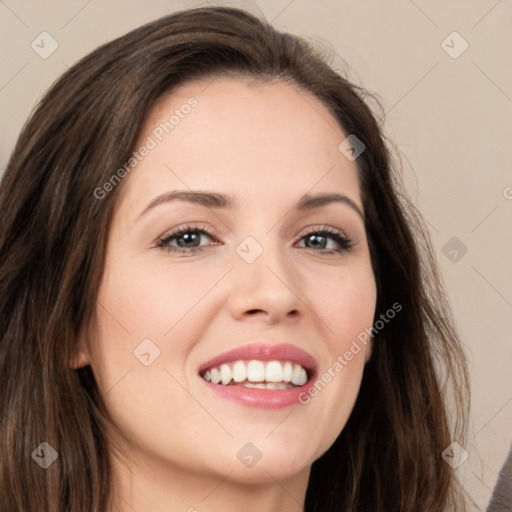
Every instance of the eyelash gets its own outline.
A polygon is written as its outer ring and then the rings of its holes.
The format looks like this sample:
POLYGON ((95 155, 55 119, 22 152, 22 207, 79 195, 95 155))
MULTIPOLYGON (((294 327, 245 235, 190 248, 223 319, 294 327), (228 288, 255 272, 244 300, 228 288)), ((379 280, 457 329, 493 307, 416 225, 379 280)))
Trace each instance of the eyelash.
MULTIPOLYGON (((197 247, 181 248, 170 244, 171 241, 185 234, 193 233, 206 236, 214 241, 213 235, 209 231, 203 228, 187 226, 182 228, 179 228, 172 232, 167 234, 157 242, 157 247, 166 249, 169 253, 196 254, 203 251, 203 246, 197 247)), ((311 235, 325 236, 335 241, 340 246, 336 249, 323 249, 319 251, 311 250, 327 255, 344 253, 350 251, 353 247, 353 241, 341 231, 327 226, 322 226, 318 228, 312 228, 301 237, 299 242, 311 235)))

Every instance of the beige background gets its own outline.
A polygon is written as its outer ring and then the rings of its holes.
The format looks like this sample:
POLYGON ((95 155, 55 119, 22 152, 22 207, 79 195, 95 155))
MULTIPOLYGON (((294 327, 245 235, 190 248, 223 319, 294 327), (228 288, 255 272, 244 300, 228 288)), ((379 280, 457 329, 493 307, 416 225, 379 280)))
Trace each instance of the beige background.
MULTIPOLYGON (((512 438, 512 271, 512 232, 511 228, 512 198, 512 4, 510 0, 470 1, 410 1, 262 0, 254 2, 207 2, 213 4, 244 6, 254 13, 261 12, 279 28, 334 46, 337 61, 345 60, 352 68, 352 78, 380 96, 386 111, 388 130, 406 158, 404 164, 405 180, 429 224, 455 314, 472 365, 473 408, 467 460, 460 468, 468 488, 480 506, 484 508, 512 438), (467 248, 467 253, 455 263, 442 252, 444 245, 454 236, 467 248), (463 48, 465 40, 470 47, 457 58, 451 58, 463 48)), ((6 0, 0 3, 1 44, 0 99, 1 113, 0 164, 3 171, 21 127, 40 96, 51 83, 75 61, 99 45, 147 21, 182 8, 208 4, 197 1, 84 0, 34 1, 6 0), (44 60, 30 46, 42 31, 47 31, 60 45, 53 54, 44 60)))

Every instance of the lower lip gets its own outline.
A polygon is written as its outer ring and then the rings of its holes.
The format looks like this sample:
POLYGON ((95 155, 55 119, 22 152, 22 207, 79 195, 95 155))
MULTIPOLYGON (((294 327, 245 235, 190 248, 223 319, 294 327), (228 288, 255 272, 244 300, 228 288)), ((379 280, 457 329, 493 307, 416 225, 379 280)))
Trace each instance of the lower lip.
POLYGON ((302 404, 299 400, 299 395, 307 390, 311 379, 302 386, 283 390, 261 389, 230 385, 226 386, 211 383, 199 377, 205 385, 214 392, 223 398, 251 407, 259 408, 274 409, 302 404))

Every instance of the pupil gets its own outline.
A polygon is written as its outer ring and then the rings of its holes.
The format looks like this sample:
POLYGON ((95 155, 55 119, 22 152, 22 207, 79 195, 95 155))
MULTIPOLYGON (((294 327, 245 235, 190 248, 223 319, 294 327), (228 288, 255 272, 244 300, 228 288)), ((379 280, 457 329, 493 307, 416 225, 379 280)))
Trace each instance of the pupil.
POLYGON ((182 235, 177 239, 178 245, 178 246, 183 247, 187 247, 191 245, 196 246, 197 244, 193 242, 197 242, 199 239, 198 233, 187 233, 182 235))

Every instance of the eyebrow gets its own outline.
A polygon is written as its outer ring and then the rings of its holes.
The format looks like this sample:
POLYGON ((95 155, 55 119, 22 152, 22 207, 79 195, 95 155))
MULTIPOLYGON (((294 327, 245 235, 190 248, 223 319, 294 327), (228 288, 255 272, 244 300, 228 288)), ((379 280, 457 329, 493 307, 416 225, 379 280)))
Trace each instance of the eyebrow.
POLYGON ((153 199, 140 214, 139 218, 151 209, 163 203, 175 201, 179 200, 201 205, 210 208, 233 208, 233 203, 230 197, 224 194, 212 192, 194 191, 172 191, 160 195, 153 199))
MULTIPOLYGON (((202 191, 172 191, 160 195, 153 199, 140 214, 139 218, 153 208, 161 204, 180 200, 204 206, 208 208, 232 208, 235 204, 231 197, 221 193, 202 191)), ((295 208, 299 211, 306 211, 316 209, 334 203, 341 203, 347 205, 359 215, 364 221, 364 214, 356 203, 351 199, 343 194, 335 193, 327 194, 322 193, 314 195, 306 194, 301 197, 295 208)))
POLYGON ((335 193, 329 194, 321 194, 313 195, 307 194, 302 197, 297 206, 298 211, 304 211, 322 207, 323 206, 333 203, 344 203, 352 209, 364 220, 364 214, 357 204, 350 198, 343 194, 335 193))

